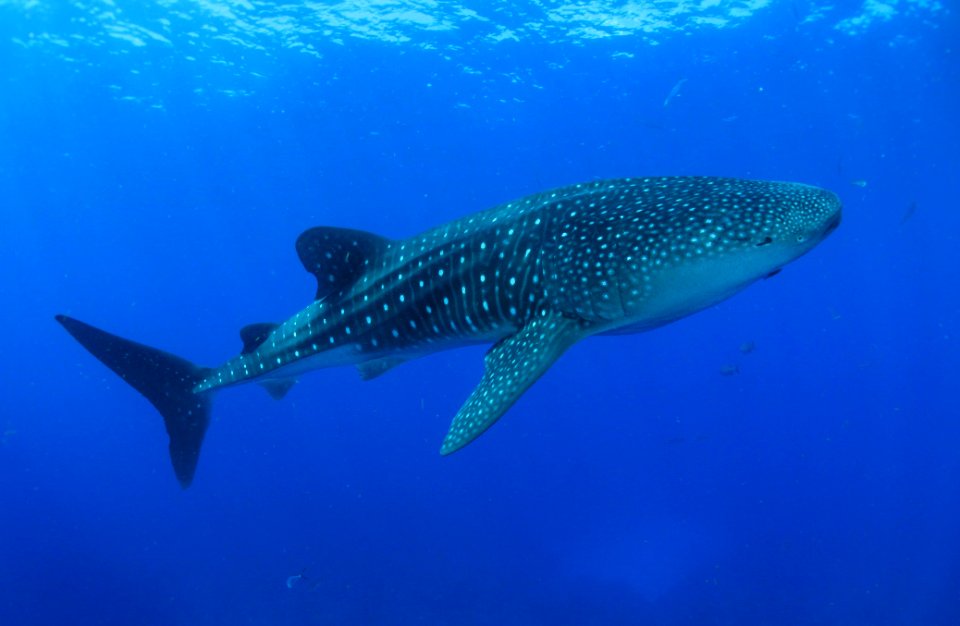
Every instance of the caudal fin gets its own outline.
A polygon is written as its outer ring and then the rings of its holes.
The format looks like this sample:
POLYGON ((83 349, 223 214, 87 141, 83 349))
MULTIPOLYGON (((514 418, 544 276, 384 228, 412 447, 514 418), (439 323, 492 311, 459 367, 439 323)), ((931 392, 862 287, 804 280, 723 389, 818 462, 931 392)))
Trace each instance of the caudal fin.
POLYGON ((87 350, 150 401, 162 414, 170 440, 169 450, 175 473, 182 487, 186 488, 191 484, 197 464, 202 443, 209 422, 211 393, 194 393, 193 388, 209 373, 209 369, 197 366, 179 357, 114 335, 64 315, 57 315, 56 319, 87 350))

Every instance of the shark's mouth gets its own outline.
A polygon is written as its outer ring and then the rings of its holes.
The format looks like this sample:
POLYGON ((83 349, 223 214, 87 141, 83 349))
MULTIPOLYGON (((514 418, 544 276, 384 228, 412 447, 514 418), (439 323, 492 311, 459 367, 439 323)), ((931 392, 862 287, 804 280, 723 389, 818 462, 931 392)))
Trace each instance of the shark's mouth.
POLYGON ((841 222, 842 215, 839 209, 829 220, 826 225, 823 233, 824 237, 828 235, 838 228, 841 222))

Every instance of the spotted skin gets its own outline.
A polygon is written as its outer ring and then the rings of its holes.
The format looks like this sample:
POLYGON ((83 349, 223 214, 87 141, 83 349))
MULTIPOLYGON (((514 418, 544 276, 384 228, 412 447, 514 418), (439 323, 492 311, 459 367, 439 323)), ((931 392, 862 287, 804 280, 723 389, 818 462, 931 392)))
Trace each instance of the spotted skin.
POLYGON ((661 177, 596 181, 535 194, 447 224, 406 240, 390 240, 361 231, 333 228, 313 228, 299 237, 296 248, 306 269, 317 277, 317 299, 280 325, 256 324, 244 330, 244 351, 220 367, 200 372, 191 392, 204 396, 222 387, 249 382, 289 381, 308 369, 356 364, 365 378, 375 377, 404 361, 444 349, 478 343, 492 343, 481 382, 454 419, 440 452, 446 454, 461 448, 485 431, 573 343, 592 334, 638 332, 668 323, 720 301, 809 251, 838 225, 841 211, 839 199, 828 191, 801 184, 700 177, 661 177))
POLYGON ((480 383, 456 415, 441 448, 441 454, 449 454, 468 444, 490 427, 552 364, 568 347, 589 332, 589 324, 582 320, 544 309, 516 333, 505 338, 490 349, 485 358, 485 372, 480 383))

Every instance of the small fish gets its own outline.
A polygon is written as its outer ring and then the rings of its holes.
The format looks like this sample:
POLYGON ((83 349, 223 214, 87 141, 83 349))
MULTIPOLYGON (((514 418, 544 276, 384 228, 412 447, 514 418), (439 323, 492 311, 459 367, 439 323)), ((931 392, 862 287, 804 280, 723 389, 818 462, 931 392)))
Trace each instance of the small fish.
POLYGON ((745 355, 754 352, 756 347, 755 342, 751 341, 747 341, 742 343, 739 348, 740 353, 745 355))
POLYGON ((739 365, 735 364, 725 364, 720 367, 719 373, 724 376, 731 376, 739 374, 740 370, 739 365))
POLYGON ((285 585, 288 589, 292 589, 301 582, 306 580, 305 574, 306 568, 300 571, 300 573, 287 577, 285 585))
POLYGON ((869 183, 865 180, 861 179, 851 181, 852 186, 853 185, 862 188, 866 188, 868 184, 869 183))
POLYGON ((917 201, 912 201, 907 208, 902 217, 900 221, 900 226, 904 225, 907 221, 911 219, 915 213, 917 208, 917 201))
POLYGON ((687 82, 687 78, 681 78, 673 87, 665 99, 663 103, 664 108, 668 106, 673 99, 679 95, 683 85, 687 82))

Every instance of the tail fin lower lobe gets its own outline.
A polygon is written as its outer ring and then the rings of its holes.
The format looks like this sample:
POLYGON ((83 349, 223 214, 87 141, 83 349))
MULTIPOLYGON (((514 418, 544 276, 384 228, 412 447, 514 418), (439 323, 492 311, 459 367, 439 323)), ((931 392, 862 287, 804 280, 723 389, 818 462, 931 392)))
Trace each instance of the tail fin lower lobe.
POLYGON ((204 436, 209 423, 211 400, 211 392, 195 394, 192 389, 209 373, 209 369, 196 366, 186 360, 176 356, 114 335, 64 315, 57 315, 56 319, 87 350, 150 401, 163 416, 170 442, 169 450, 175 473, 182 487, 187 488, 192 482, 204 436))

